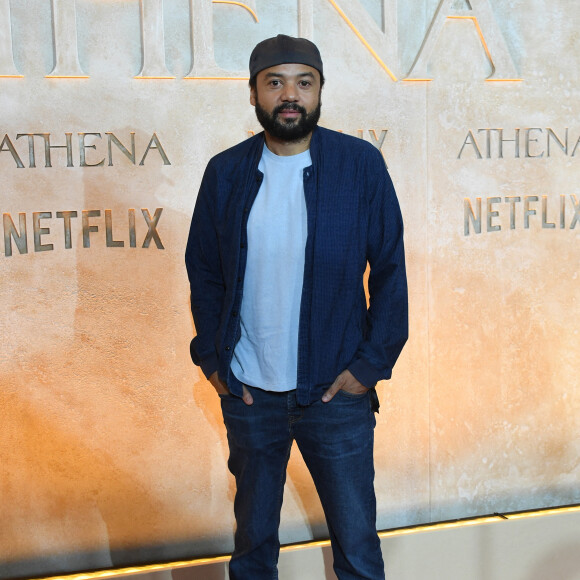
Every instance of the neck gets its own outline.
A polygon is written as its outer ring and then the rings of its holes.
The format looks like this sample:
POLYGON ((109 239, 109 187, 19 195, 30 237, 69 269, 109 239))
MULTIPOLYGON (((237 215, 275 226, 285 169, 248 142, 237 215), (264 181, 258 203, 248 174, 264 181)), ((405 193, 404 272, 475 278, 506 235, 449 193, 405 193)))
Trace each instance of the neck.
POLYGON ((272 136, 267 132, 265 132, 265 138, 268 149, 275 154, 281 156, 290 156, 299 154, 309 149, 312 133, 312 132, 300 140, 290 141, 284 141, 272 136))

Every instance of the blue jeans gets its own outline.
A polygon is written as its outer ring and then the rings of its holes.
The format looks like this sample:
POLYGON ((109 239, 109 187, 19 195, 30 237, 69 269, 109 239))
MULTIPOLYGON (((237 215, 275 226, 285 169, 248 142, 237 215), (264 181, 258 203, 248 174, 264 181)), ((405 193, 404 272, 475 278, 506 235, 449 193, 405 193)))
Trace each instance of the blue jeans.
POLYGON ((230 395, 220 397, 230 452, 228 466, 235 478, 237 487, 234 506, 236 520, 235 547, 230 564, 230 580, 272 580, 278 578, 277 565, 280 546, 278 532, 287 465, 293 440, 295 440, 313 479, 323 507, 330 536, 334 560, 334 570, 340 580, 368 579, 384 580, 384 567, 376 525, 376 502, 373 483, 374 477, 373 451, 375 419, 371 404, 371 392, 355 396, 340 390, 329 403, 316 402, 308 406, 298 406, 295 391, 276 393, 249 387, 255 403, 249 407, 238 397, 230 395))

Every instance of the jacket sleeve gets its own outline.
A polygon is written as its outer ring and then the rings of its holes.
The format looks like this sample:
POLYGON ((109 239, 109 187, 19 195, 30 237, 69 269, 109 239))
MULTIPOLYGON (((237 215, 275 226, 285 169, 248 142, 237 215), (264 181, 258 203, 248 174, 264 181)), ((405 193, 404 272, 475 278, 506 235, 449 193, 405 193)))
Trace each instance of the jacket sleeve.
POLYGON ((196 335, 191 342, 190 349, 193 362, 201 368, 207 378, 218 368, 218 359, 216 340, 225 293, 215 218, 215 202, 218 184, 217 171, 211 161, 204 174, 193 213, 187 245, 185 259, 191 292, 191 309, 196 330, 196 335))
POLYGON ((367 388, 373 388, 379 380, 390 378, 395 363, 408 337, 408 300, 403 235, 403 224, 401 212, 394 188, 380 152, 375 151, 367 169, 367 173, 370 198, 369 203, 369 224, 367 242, 367 257, 370 268, 368 285, 369 291, 369 306, 366 318, 365 336, 349 369, 354 376, 367 388))

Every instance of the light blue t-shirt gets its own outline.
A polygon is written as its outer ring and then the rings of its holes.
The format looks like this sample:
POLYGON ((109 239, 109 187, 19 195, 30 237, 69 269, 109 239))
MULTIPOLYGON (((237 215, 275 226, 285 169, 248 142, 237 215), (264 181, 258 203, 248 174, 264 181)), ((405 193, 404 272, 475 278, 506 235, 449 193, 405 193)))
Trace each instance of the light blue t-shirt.
POLYGON ((264 178, 250 213, 247 226, 248 246, 243 298, 241 308, 241 336, 234 350, 231 369, 237 379, 246 384, 266 390, 283 392, 296 388, 299 315, 302 291, 307 231, 307 215, 303 182, 303 170, 312 164, 309 150, 293 156, 276 156, 265 145, 259 166, 264 178))

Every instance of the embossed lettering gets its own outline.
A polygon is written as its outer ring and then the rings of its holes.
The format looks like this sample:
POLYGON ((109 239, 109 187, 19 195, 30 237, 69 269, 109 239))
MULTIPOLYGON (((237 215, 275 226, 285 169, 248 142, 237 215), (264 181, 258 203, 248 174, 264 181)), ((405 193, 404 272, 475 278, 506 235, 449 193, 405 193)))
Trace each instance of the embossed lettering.
POLYGON ((405 81, 427 81, 432 80, 428 72, 428 65, 438 39, 448 18, 471 20, 480 37, 482 47, 493 70, 486 80, 491 81, 519 80, 515 67, 504 38, 499 29, 488 0, 470 0, 468 9, 457 9, 453 7, 454 0, 441 0, 436 10, 430 26, 417 56, 405 81))
POLYGON ((580 203, 576 195, 572 194, 570 196, 573 206, 574 211, 574 215, 570 226, 570 229, 574 229, 577 223, 579 223, 580 225, 580 203))
POLYGON ((394 82, 398 79, 391 69, 391 63, 396 62, 397 56, 397 0, 382 0, 383 25, 381 29, 358 0, 348 0, 348 13, 341 5, 346 6, 347 4, 344 0, 329 0, 330 3, 347 24, 356 36, 394 82))
MULTIPOLYGON (((247 73, 243 71, 237 73, 225 70, 218 66, 215 60, 214 50, 213 15, 212 0, 191 0, 192 11, 191 16, 191 22, 193 42, 193 63, 188 75, 184 78, 188 79, 209 78, 236 78, 247 79, 247 73)), ((238 2, 232 3, 247 10, 257 22, 255 0, 246 0, 246 2, 238 2)))
POLYGON ((15 77, 20 78, 23 76, 19 74, 14 62, 12 40, 12 33, 10 11, 10 0, 0 0, 0 77, 15 77))
POLYGON ((529 127, 524 129, 517 128, 510 130, 499 128, 481 128, 476 130, 470 129, 463 142, 457 158, 460 159, 466 155, 471 147, 477 159, 491 159, 495 158, 502 159, 507 156, 517 159, 521 158, 521 151, 523 147, 524 158, 531 159, 549 157, 556 155, 561 155, 573 157, 580 142, 580 136, 570 154, 569 127, 557 131, 551 128, 529 127), (481 137, 477 140, 476 135, 484 135, 483 144, 481 137))
POLYGON ((510 229, 515 229, 516 227, 515 214, 516 216, 516 205, 514 204, 521 202, 521 196, 506 196, 504 201, 510 205, 510 229))
POLYGON ((371 142, 377 149, 381 150, 382 147, 386 137, 388 130, 384 128, 381 132, 380 137, 377 137, 376 132, 373 128, 369 132, 369 133, 371 137, 371 142))
POLYGON ((544 155, 544 151, 534 156, 530 151, 530 143, 537 143, 539 139, 531 137, 533 131, 537 131, 542 132, 542 128, 528 128, 525 132, 525 158, 542 158, 544 155))
POLYGON ((469 235, 470 231, 470 222, 473 226, 474 232, 478 234, 481 233, 481 218, 482 200, 479 196, 476 200, 476 212, 474 212, 471 203, 471 201, 467 198, 464 199, 464 235, 469 235))
POLYGON ((91 225, 88 218, 95 217, 100 217, 102 211, 98 210, 82 210, 82 225, 83 247, 86 248, 90 248, 90 232, 97 232, 99 229, 97 225, 91 225))
POLYGON ((471 130, 470 130, 467 135, 464 141, 460 150, 457 158, 460 159, 466 145, 470 145, 473 149, 476 155, 477 159, 482 159, 482 156, 478 146, 475 138, 471 130))
POLYGON ((78 56, 78 49, 76 15, 76 9, 75 0, 51 0, 52 4, 53 31, 54 37, 55 66, 47 77, 52 78, 88 78, 81 67, 78 56))
MULTIPOLYGON (((447 19, 466 19, 472 22, 480 37, 483 49, 493 69, 487 81, 502 80, 518 80, 514 64, 505 41, 495 21, 489 0, 470 0, 468 10, 455 9, 454 0, 440 0, 432 21, 415 61, 405 81, 428 80, 427 66, 436 42, 447 19)), ((335 11, 346 23, 353 33, 393 81, 398 81, 393 69, 398 61, 397 0, 381 0, 382 22, 379 26, 359 0, 328 0, 335 11)), ((247 79, 247 71, 227 71, 216 63, 214 52, 213 4, 229 4, 239 9, 240 17, 246 18, 244 12, 258 22, 256 0, 235 1, 231 0, 190 0, 190 21, 192 41, 192 66, 185 79, 247 79)), ((76 9, 75 0, 51 0, 52 11, 53 45, 55 58, 53 70, 46 76, 50 78, 89 78, 79 63, 76 9)), ((165 62, 165 50, 163 0, 140 0, 142 67, 136 79, 174 79, 165 62)), ((20 76, 14 64, 9 0, 0 0, 0 76, 20 76)), ((314 0, 295 0, 298 10, 298 35, 309 38, 314 36, 314 0)))
POLYGON ((556 227, 554 223, 547 221, 548 205, 548 196, 543 194, 542 199, 542 228, 547 229, 551 229, 556 227))
POLYGON ((62 218, 64 223, 65 245, 65 249, 72 249, 71 226, 71 217, 77 217, 77 211, 59 211, 55 214, 57 218, 62 218))
POLYGON ((529 230, 529 217, 537 214, 536 210, 530 207, 530 202, 538 202, 538 196, 532 195, 524 196, 524 228, 529 230))
POLYGON ((14 160, 18 168, 24 168, 24 165, 21 160, 17 152, 8 135, 6 134, 0 144, 0 153, 5 152, 9 152, 14 160))
POLYGON ((166 66, 165 59, 164 23, 163 18, 163 0, 140 0, 141 25, 142 29, 142 47, 143 63, 141 71, 135 78, 141 79, 150 78, 159 78, 170 79, 174 78, 169 72, 166 66))
POLYGON ((547 155, 549 158, 551 150, 550 147, 551 142, 555 142, 563 153, 566 155, 568 154, 568 128, 565 129, 565 134, 564 141, 561 141, 557 134, 551 128, 547 128, 547 155))
POLYGON ((44 219, 48 219, 52 217, 52 212, 33 212, 33 230, 34 244, 35 252, 48 251, 52 250, 54 246, 52 243, 46 244, 42 244, 41 237, 50 233, 50 228, 41 227, 40 220, 44 219))
MULTIPOLYGON (((501 197, 495 196, 486 198, 485 203, 486 221, 487 225, 486 232, 502 231, 502 226, 493 220, 503 217, 502 207, 509 206, 509 229, 514 230, 518 227, 530 229, 531 218, 538 215, 538 210, 532 204, 540 201, 540 197, 536 195, 515 195, 503 197, 504 205, 499 205, 502 201, 501 197), (522 214, 523 220, 516 218, 518 212, 522 214)), ((576 225, 580 225, 580 201, 576 194, 565 195, 561 194, 551 202, 548 195, 541 196, 541 228, 549 230, 566 229, 566 201, 568 197, 575 213, 567 226, 569 230, 575 229, 576 225), (556 214, 558 214, 558 227, 556 223, 556 214)), ((472 232, 478 234, 482 233, 482 198, 478 196, 475 200, 475 210, 469 198, 464 198, 464 235, 468 236, 472 232)))
POLYGON ((109 209, 105 209, 105 218, 106 240, 106 247, 124 247, 124 241, 118 240, 113 240, 112 215, 112 211, 109 209))
POLYGON ((131 207, 128 211, 129 227, 129 232, 130 248, 136 248, 136 234, 135 213, 135 209, 131 207))
POLYGON ((493 204, 501 203, 501 197, 488 197, 487 200, 487 230, 488 232, 501 230, 501 226, 492 224, 493 217, 499 217, 499 211, 493 209, 493 204))
MULTIPOLYGON (((113 132, 106 132, 107 138, 107 155, 102 150, 105 146, 100 144, 103 134, 99 132, 79 132, 77 141, 78 145, 78 167, 104 167, 106 159, 109 167, 113 166, 115 161, 114 150, 118 149, 134 166, 136 162, 136 147, 135 132, 130 132, 130 148, 129 150, 113 132), (96 143, 91 143, 90 139, 97 139, 96 143)), ((73 143, 72 133, 65 133, 66 145, 53 145, 54 136, 49 133, 20 133, 16 134, 16 141, 26 136, 28 144, 28 167, 33 169, 37 167, 36 150, 37 138, 42 137, 44 146, 44 166, 50 168, 54 164, 53 153, 55 149, 66 149, 66 167, 74 167, 74 160, 76 153, 76 148, 73 143)), ((158 136, 154 132, 144 150, 139 165, 143 166, 151 150, 157 151, 165 165, 172 165, 158 136)), ((17 168, 24 168, 23 157, 23 151, 19 152, 8 134, 5 134, 0 144, 0 153, 10 153, 17 168)))
MULTIPOLYGON (((73 225, 72 219, 78 217, 78 212, 67 210, 54 213, 50 211, 33 212, 31 216, 34 252, 43 252, 56 249, 54 243, 43 243, 43 237, 51 234, 51 228, 58 225, 57 219, 62 219, 64 228, 64 249, 70 249, 74 246, 72 233, 73 225), (45 227, 45 220, 53 220, 48 222, 51 227, 45 227)), ((4 252, 6 257, 12 256, 14 242, 20 254, 28 254, 28 240, 27 213, 20 213, 17 228, 10 213, 4 213, 2 219, 4 243, 4 252)), ((158 225, 163 209, 157 207, 152 217, 148 209, 142 207, 141 212, 147 228, 141 248, 150 248, 152 240, 156 248, 161 250, 165 249, 158 230, 158 225)), ((115 235, 119 229, 123 230, 122 224, 124 220, 117 221, 117 214, 112 209, 104 209, 104 240, 106 248, 122 248, 126 246, 126 242, 122 238, 115 235)), ((81 229, 84 248, 91 248, 92 244, 91 236, 102 232, 101 222, 93 223, 93 218, 101 218, 103 210, 94 209, 81 211, 81 229)), ((129 247, 137 248, 136 239, 135 209, 131 208, 128 211, 128 225, 128 235, 129 247)))
POLYGON ((151 240, 154 240, 156 245, 158 249, 165 249, 162 243, 156 228, 160 217, 162 212, 162 208, 157 208, 152 219, 148 209, 142 207, 142 213, 148 226, 148 231, 144 240, 142 247, 144 248, 148 248, 150 244, 151 240))
POLYGON ((510 142, 514 142, 514 157, 519 159, 520 155, 520 130, 518 127, 515 131, 514 139, 504 139, 504 129, 498 129, 499 145, 499 152, 498 157, 503 159, 503 147, 504 143, 510 142))
POLYGON ((142 159, 138 165, 144 165, 145 160, 150 150, 153 149, 157 150, 161 156, 163 160, 164 165, 171 165, 171 164, 158 138, 156 134, 154 133, 146 149, 142 159))
POLYGON ((23 211, 19 215, 19 231, 17 230, 10 214, 5 212, 3 215, 3 224, 4 238, 5 256, 7 257, 12 256, 12 240, 13 238, 20 254, 28 254, 26 215, 23 211))
POLYGON ((135 132, 130 132, 131 140, 131 153, 112 132, 105 132, 108 137, 108 165, 113 166, 112 144, 114 143, 117 148, 135 165, 136 161, 135 138, 135 132))
POLYGON ((298 37, 307 38, 313 41, 314 22, 313 11, 313 0, 298 0, 298 37))
POLYGON ((91 136, 95 136, 101 138, 101 133, 79 133, 78 135, 79 143, 80 167, 90 167, 103 166, 105 161, 104 158, 100 161, 96 163, 87 163, 86 158, 86 148, 96 149, 96 145, 87 145, 85 142, 85 138, 87 135, 91 136))

